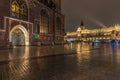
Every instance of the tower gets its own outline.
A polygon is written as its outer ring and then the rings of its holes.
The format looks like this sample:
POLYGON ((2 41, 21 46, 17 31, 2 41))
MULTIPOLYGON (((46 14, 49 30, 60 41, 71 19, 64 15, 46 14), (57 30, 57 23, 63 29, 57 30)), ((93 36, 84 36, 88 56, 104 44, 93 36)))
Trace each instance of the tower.
POLYGON ((83 20, 82 19, 80 26, 81 30, 84 30, 85 28, 83 20))

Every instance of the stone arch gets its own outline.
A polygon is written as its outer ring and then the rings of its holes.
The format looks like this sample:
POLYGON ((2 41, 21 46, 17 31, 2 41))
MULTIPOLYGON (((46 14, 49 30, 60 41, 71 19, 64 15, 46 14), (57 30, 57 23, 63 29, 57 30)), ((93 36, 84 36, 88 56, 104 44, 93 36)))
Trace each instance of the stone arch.
POLYGON ((21 25, 17 25, 15 26, 11 29, 11 30, 9 34, 9 42, 12 42, 12 36, 13 38, 12 34, 14 31, 18 29, 23 32, 23 34, 25 38, 25 45, 29 45, 29 34, 25 27, 21 25))

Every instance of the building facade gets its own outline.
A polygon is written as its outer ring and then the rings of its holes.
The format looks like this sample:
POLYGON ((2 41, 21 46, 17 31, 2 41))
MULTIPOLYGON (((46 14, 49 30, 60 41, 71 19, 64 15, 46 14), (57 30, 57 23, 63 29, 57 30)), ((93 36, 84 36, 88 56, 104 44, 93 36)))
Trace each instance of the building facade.
POLYGON ((118 25, 106 27, 95 29, 86 29, 83 23, 84 22, 80 22, 82 23, 77 29, 75 32, 67 32, 65 39, 67 40, 74 41, 83 41, 88 42, 99 41, 106 42, 110 41, 110 37, 111 33, 113 30, 117 31, 118 36, 120 39, 120 25, 118 25))
POLYGON ((64 16, 61 12, 61 0, 0 0, 0 45, 3 46, 9 45, 9 44, 17 46, 18 45, 33 45, 50 44, 54 43, 58 44, 62 43, 64 39, 64 16))

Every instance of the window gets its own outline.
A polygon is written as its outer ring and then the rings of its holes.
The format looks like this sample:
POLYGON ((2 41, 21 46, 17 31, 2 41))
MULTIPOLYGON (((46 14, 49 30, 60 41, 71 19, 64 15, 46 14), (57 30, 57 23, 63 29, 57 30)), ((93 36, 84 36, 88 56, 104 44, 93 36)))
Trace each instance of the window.
POLYGON ((20 18, 22 19, 26 19, 27 17, 27 12, 25 4, 23 4, 20 8, 20 18))
POLYGON ((11 7, 12 5, 12 17, 19 18, 20 19, 27 20, 27 18, 28 14, 27 16, 28 12, 27 7, 24 1, 18 0, 13 0, 12 3, 11 7))
POLYGON ((55 30, 55 34, 61 34, 61 21, 59 17, 57 17, 56 20, 56 25, 55 30))
POLYGON ((44 10, 42 10, 40 14, 41 15, 40 24, 40 32, 43 33, 49 33, 49 18, 47 12, 44 10))
POLYGON ((36 33, 40 34, 39 33, 40 29, 39 27, 39 24, 36 24, 36 33))
POLYGON ((17 2, 15 1, 13 2, 12 3, 12 16, 15 17, 19 17, 18 12, 19 14, 19 6, 17 2))

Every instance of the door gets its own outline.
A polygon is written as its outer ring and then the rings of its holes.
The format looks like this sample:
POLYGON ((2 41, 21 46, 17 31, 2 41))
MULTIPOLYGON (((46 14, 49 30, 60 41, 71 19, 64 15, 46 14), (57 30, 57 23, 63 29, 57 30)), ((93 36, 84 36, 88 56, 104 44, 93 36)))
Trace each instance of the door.
POLYGON ((25 45, 25 36, 23 32, 19 29, 15 29, 12 33, 12 42, 14 46, 21 46, 25 45))

